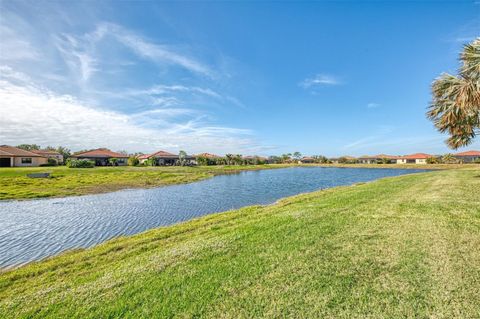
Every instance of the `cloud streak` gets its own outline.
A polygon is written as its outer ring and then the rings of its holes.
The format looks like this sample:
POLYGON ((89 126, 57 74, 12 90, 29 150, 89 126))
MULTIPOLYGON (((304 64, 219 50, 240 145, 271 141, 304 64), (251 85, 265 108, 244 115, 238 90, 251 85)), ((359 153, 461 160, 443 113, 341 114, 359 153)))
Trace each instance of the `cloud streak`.
POLYGON ((132 114, 126 114, 94 108, 68 95, 60 95, 28 82, 23 85, 15 84, 5 76, 0 81, 0 111, 8 116, 0 116, 0 140, 5 144, 35 143, 43 145, 66 145, 74 149, 81 149, 105 146, 115 149, 124 149, 128 151, 152 151, 158 149, 168 149, 174 151, 184 149, 191 153, 206 151, 221 153, 236 152, 247 152, 258 146, 249 130, 219 126, 213 126, 203 121, 203 116, 194 110, 178 108, 153 110, 132 114))
POLYGON ((367 108, 371 109, 378 108, 381 106, 379 103, 376 103, 372 102, 367 104, 367 108))
POLYGON ((94 32, 87 35, 86 38, 92 42, 95 43, 100 41, 106 37, 112 37, 134 52, 139 56, 160 64, 171 64, 180 66, 190 71, 210 77, 214 77, 214 72, 206 65, 192 58, 180 53, 176 52, 174 48, 168 45, 162 44, 157 44, 144 38, 139 35, 116 24, 108 23, 101 23, 94 32))
POLYGON ((331 75, 323 74, 318 74, 314 76, 314 77, 303 80, 299 85, 305 89, 314 87, 323 86, 333 86, 342 84, 342 82, 336 77, 331 75))

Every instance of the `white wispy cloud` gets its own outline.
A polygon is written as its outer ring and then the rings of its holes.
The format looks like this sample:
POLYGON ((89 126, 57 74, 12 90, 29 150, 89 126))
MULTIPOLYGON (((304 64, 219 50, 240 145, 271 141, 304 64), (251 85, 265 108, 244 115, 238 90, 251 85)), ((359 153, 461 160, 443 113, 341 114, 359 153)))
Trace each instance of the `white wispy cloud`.
POLYGON ((367 104, 367 108, 377 108, 381 106, 379 103, 376 103, 372 102, 367 104))
MULTIPOLYGON (((213 112, 217 108, 243 105, 221 80, 225 80, 222 69, 197 57, 198 50, 184 43, 176 43, 159 38, 151 39, 140 33, 114 23, 107 23, 87 17, 79 24, 75 17, 77 13, 72 11, 66 12, 63 6, 55 9, 73 19, 49 20, 43 15, 33 15, 29 7, 12 4, 4 7, 0 21, 0 113, 0 141, 7 144, 34 143, 42 145, 65 145, 75 149, 93 148, 98 146, 136 151, 151 151, 161 148, 176 150, 181 148, 190 152, 249 153, 263 148, 251 130, 242 128, 233 128, 221 122, 213 112)), ((211 56, 209 61, 216 61, 211 56)))
MULTIPOLYGON (((158 149, 168 149, 173 151, 184 149, 192 153, 206 151, 221 153, 236 152, 249 153, 251 149, 259 147, 250 130, 211 125, 203 121, 203 115, 194 110, 178 108, 165 108, 130 114, 104 110, 92 107, 69 95, 61 95, 31 83, 15 84, 5 76, 0 81, 0 112, 8 116, 0 116, 0 140, 4 143, 14 145, 27 142, 43 145, 66 145, 74 149, 81 149, 105 146, 115 149, 125 149, 129 151, 152 151, 158 149)), ((17 79, 28 80, 28 77, 22 78, 10 71, 17 79)))
POLYGON ((336 77, 331 75, 323 74, 318 74, 314 76, 314 77, 303 80, 299 85, 304 88, 309 88, 317 86, 329 86, 338 85, 342 84, 342 83, 339 78, 336 77))
POLYGON ((1 41, 0 48, 0 61, 4 62, 6 61, 31 60, 36 60, 40 58, 39 52, 31 45, 31 43, 15 30, 7 26, 0 24, 0 37, 1 41))
POLYGON ((112 37, 130 49, 141 57, 149 59, 157 63, 166 64, 172 64, 181 66, 188 70, 211 77, 215 74, 207 65, 193 58, 181 53, 177 52, 172 46, 164 44, 158 44, 139 35, 134 32, 113 23, 101 23, 94 32, 86 35, 86 39, 87 39, 94 43, 100 41, 106 37, 112 37))

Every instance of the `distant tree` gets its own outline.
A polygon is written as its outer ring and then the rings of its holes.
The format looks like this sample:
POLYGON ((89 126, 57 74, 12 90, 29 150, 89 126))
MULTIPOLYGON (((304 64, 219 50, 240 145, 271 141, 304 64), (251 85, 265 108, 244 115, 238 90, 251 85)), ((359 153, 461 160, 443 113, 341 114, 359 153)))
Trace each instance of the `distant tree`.
POLYGON ((293 155, 294 159, 299 160, 301 158, 302 154, 299 152, 297 151, 293 153, 293 155))
POLYGON ((426 116, 433 121, 437 129, 442 133, 447 132, 450 136, 446 142, 450 148, 456 149, 462 146, 469 145, 480 131, 480 36, 471 43, 464 46, 463 51, 460 56, 461 66, 457 76, 452 74, 444 73, 432 83, 432 93, 433 99, 426 116))
POLYGON ((233 159, 234 165, 240 165, 244 164, 244 161, 241 154, 238 154, 234 155, 233 159))
POLYGON ((348 161, 349 160, 345 157, 341 157, 338 159, 338 163, 342 164, 346 164, 348 161))
POLYGON ((441 163, 450 164, 457 163, 460 161, 451 154, 449 153, 444 155, 443 154, 441 161, 443 162, 441 163))
POLYGON ((282 161, 283 163, 287 163, 291 161, 291 158, 292 154, 290 153, 285 153, 287 154, 283 154, 281 155, 282 161))
POLYGON ((196 159, 198 165, 204 166, 209 165, 209 159, 207 157, 203 156, 197 156, 196 159))
POLYGON ((186 164, 186 159, 187 153, 185 151, 181 150, 180 149, 179 156, 179 165, 181 166, 185 166, 186 164))
POLYGON ((116 152, 124 155, 129 155, 129 153, 128 152, 124 150, 121 150, 116 152))
POLYGON ((144 155, 144 153, 142 152, 137 152, 130 154, 131 156, 138 157, 142 155, 144 155))
POLYGON ((229 165, 233 165, 234 163, 234 155, 232 154, 226 154, 225 156, 226 160, 226 164, 229 165))
POLYGON ((315 162, 320 163, 328 163, 328 158, 322 155, 314 155, 311 157, 315 159, 315 162))
POLYGON ((380 160, 380 164, 390 164, 391 162, 391 160, 387 158, 383 158, 380 160))
POLYGON ((39 150, 42 148, 39 145, 35 144, 22 144, 15 146, 18 148, 29 151, 35 150, 39 150))
POLYGON ((268 161, 270 163, 275 164, 282 163, 282 158, 278 156, 269 156, 268 161))
POLYGON ((63 161, 65 162, 71 155, 71 150, 66 147, 62 146, 58 146, 55 150, 63 156, 63 161))
POLYGON ((439 162, 439 160, 435 157, 430 157, 426 159, 427 164, 438 164, 439 162))

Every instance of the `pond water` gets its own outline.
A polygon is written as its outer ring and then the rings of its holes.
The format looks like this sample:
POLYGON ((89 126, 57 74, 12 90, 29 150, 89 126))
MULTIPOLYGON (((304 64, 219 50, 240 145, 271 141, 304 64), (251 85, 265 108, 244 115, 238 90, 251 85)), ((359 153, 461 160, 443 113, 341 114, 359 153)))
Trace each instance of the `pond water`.
POLYGON ((425 170, 348 168, 299 167, 293 168, 249 171, 231 175, 222 175, 199 182, 148 189, 124 190, 110 193, 72 197, 23 201, 0 201, 0 268, 6 268, 41 259, 69 249, 89 247, 117 236, 135 234, 155 227, 173 224, 211 213, 229 210, 255 204, 270 204, 283 197, 338 186, 370 181, 385 177, 420 172, 425 170))

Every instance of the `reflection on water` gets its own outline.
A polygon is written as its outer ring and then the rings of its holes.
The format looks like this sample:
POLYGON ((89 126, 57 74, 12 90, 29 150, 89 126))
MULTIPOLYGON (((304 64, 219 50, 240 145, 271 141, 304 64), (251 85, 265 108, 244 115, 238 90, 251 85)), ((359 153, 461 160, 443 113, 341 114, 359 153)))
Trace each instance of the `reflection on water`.
POLYGON ((244 172, 232 175, 223 175, 195 183, 148 189, 127 190, 104 194, 41 200, 0 202, 0 267, 7 267, 17 265, 47 257, 72 248, 88 247, 120 235, 131 235, 151 228, 180 222, 210 213, 223 211, 255 204, 269 204, 283 197, 325 188, 374 180, 379 178, 417 172, 421 170, 385 169, 302 167, 244 172))

